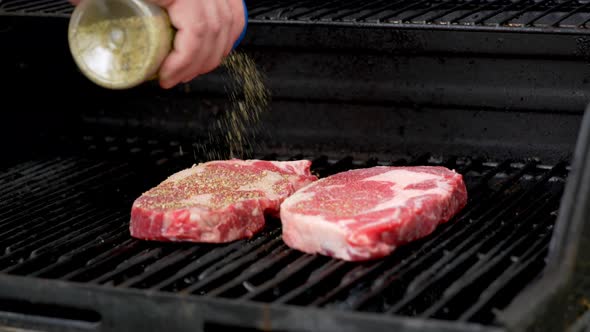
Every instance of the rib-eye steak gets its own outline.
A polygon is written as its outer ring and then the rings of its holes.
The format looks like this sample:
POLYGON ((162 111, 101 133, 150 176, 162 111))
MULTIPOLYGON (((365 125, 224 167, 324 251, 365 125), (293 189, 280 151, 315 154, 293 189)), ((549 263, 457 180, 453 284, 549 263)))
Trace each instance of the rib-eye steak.
POLYGON ((283 227, 283 239, 288 246, 307 253, 316 253, 351 261, 375 259, 388 255, 399 246, 428 235, 440 224, 447 221, 465 206, 467 199, 467 191, 461 175, 444 167, 421 166, 417 167, 393 167, 379 166, 372 168, 353 170, 337 174, 309 184, 287 199, 281 205, 280 214, 283 227))
POLYGON ((281 162, 276 161, 244 160, 233 159, 226 161, 213 161, 197 165, 173 175, 135 200, 131 210, 130 232, 133 237, 147 240, 222 243, 250 237, 265 226, 265 215, 278 216, 281 202, 297 190, 318 179, 310 173, 311 162, 306 160, 281 162))

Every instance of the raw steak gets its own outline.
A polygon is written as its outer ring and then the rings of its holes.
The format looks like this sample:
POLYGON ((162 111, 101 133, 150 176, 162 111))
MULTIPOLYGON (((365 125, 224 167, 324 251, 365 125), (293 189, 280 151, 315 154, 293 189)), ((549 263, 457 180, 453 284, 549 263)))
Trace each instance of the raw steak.
POLYGON ((439 224, 447 221, 466 205, 467 197, 466 188, 461 175, 444 167, 392 167, 380 166, 371 168, 348 171, 319 180, 303 188, 282 203, 280 213, 283 229, 283 239, 288 246, 307 253, 317 253, 350 261, 359 261, 379 258, 388 255, 399 246, 430 234, 439 224))
POLYGON ((131 214, 130 231, 132 236, 140 239, 164 241, 181 241, 222 243, 250 237, 265 226, 265 214, 278 216, 281 203, 298 189, 316 180, 309 170, 311 162, 306 160, 287 162, 233 159, 226 161, 214 161, 196 165, 191 168, 178 172, 142 195, 133 203, 131 214))

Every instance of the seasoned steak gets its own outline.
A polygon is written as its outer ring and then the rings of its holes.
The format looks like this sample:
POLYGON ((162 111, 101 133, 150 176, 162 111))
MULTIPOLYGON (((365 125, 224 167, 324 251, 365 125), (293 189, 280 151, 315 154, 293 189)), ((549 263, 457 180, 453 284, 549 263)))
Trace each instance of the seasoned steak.
POLYGON ((310 173, 311 162, 306 160, 285 162, 253 160, 240 160, 234 159, 226 161, 214 161, 200 164, 174 174, 157 186, 146 192, 137 199, 132 206, 130 227, 131 235, 139 239, 165 241, 183 241, 217 243, 227 242, 250 237, 265 226, 265 215, 278 216, 281 203, 298 189, 318 179, 310 173))

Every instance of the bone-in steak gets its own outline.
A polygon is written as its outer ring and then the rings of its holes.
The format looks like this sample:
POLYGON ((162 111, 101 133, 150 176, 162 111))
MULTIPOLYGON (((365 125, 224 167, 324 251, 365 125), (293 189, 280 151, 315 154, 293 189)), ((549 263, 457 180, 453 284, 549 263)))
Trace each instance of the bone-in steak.
POLYGON ((465 206, 467 199, 466 188, 461 175, 444 167, 392 167, 381 166, 371 168, 348 171, 319 180, 303 188, 283 202, 280 212, 284 241, 291 247, 307 253, 316 253, 352 261, 368 260, 382 257, 389 254, 399 246, 428 235, 441 223, 445 222, 465 206))
POLYGON ((275 161, 245 160, 234 159, 226 161, 214 161, 200 164, 174 174, 157 186, 146 192, 137 199, 132 206, 130 228, 131 236, 142 239, 164 241, 183 241, 221 243, 250 237, 265 226, 265 214, 278 216, 280 205, 286 198, 305 185, 318 179, 310 173, 311 162, 306 160, 282 162, 275 161))

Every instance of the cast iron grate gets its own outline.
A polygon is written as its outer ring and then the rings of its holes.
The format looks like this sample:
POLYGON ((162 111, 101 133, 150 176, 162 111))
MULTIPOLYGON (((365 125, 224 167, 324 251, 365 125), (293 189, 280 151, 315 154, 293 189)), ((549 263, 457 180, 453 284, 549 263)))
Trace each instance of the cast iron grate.
POLYGON ((387 25, 396 24, 407 24, 437 26, 451 26, 456 25, 501 27, 536 27, 585 28, 590 18, 590 5, 589 1, 569 0, 394 0, 377 0, 365 1, 357 0, 339 1, 324 1, 320 2, 305 0, 280 0, 276 1, 248 1, 251 19, 310 22, 337 22, 361 24, 368 23, 387 25))
POLYGON ((73 12, 73 7, 68 0, 0 0, 0 13, 29 14, 36 14, 57 15, 68 16, 73 12))
MULTIPOLYGON (((313 159, 313 170, 322 176, 353 168, 383 165, 431 164, 452 167, 465 175, 470 197, 469 205, 452 221, 442 226, 430 237, 400 248, 388 258, 368 263, 350 263, 319 256, 310 256, 290 249, 282 242, 277 220, 270 220, 266 231, 250 240, 221 245, 159 243, 139 241, 131 238, 127 231, 130 205, 137 196, 173 172, 189 166, 195 162, 196 151, 189 145, 152 140, 85 137, 86 152, 78 156, 33 159, 0 170, 0 269, 2 273, 102 285, 106 287, 132 288, 194 295, 369 312, 494 324, 495 311, 504 308, 522 289, 541 274, 568 169, 565 163, 547 167, 534 160, 491 162, 475 158, 435 158, 431 156, 389 160, 317 157, 313 159)), ((288 159, 277 155, 265 155, 269 159, 288 159)), ((297 155, 293 159, 309 157, 297 155)))
MULTIPOLYGON (((394 25, 409 25, 451 28, 455 26, 523 28, 529 27, 578 29, 587 27, 590 20, 590 2, 586 0, 367 0, 328 0, 324 1, 306 0, 247 0, 251 20, 269 22, 298 22, 303 23, 318 22, 326 24, 365 24, 389 26, 394 25)), ((49 15, 68 17, 71 13, 72 7, 67 0, 0 0, 0 14, 49 15)))

